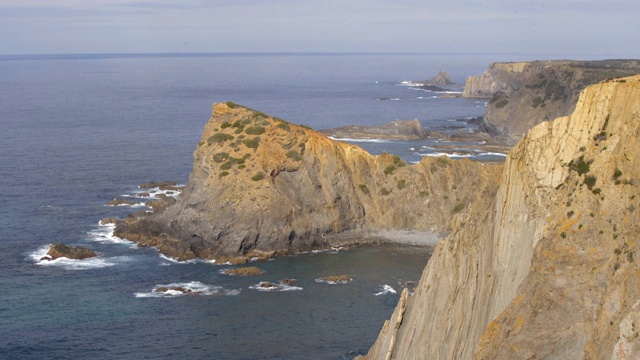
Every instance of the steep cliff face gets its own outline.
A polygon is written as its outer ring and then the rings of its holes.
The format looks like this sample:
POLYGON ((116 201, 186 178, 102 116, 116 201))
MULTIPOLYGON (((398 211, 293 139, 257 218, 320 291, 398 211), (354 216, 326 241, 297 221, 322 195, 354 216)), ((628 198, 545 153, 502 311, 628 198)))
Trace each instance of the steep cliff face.
POLYGON ((521 139, 524 133, 540 122, 552 120, 558 117, 568 115, 574 110, 580 92, 586 87, 606 79, 631 75, 640 73, 640 61, 634 60, 572 61, 543 61, 512 63, 493 63, 485 73, 478 76, 468 78, 465 86, 464 97, 485 97, 490 99, 481 125, 481 129, 501 138, 506 142, 514 144, 521 139))
POLYGON ((591 86, 582 93, 572 115, 538 125, 509 153, 498 194, 491 203, 483 199, 470 206, 470 212, 454 217, 452 233, 438 245, 427 266, 413 298, 404 294, 391 319, 385 325, 367 358, 428 359, 460 359, 476 357, 485 359, 544 358, 604 358, 627 359, 636 358, 640 348, 636 319, 640 316, 637 299, 640 294, 640 268, 637 261, 640 215, 640 75, 591 86))
POLYGON ((194 167, 187 186, 176 203, 153 214, 130 218, 117 227, 116 234, 144 245, 153 245, 166 254, 182 259, 195 258, 250 257, 292 252, 327 246, 335 242, 356 242, 379 236, 380 231, 394 229, 437 232, 447 230, 453 214, 467 211, 468 205, 479 197, 496 191, 501 165, 449 160, 445 158, 425 159, 418 164, 408 165, 398 157, 387 154, 372 156, 359 147, 332 140, 319 133, 234 104, 214 104, 213 114, 194 153, 194 167))

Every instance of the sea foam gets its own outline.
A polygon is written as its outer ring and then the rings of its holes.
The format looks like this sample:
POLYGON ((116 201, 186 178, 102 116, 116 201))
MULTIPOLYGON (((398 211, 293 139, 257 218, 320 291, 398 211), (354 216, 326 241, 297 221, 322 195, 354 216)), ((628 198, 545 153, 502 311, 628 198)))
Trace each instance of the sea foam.
POLYGON ((176 297, 188 295, 203 295, 207 296, 214 295, 236 295, 240 294, 240 290, 229 290, 219 286, 207 285, 197 281, 192 281, 190 282, 176 283, 156 285, 150 292, 133 293, 136 298, 163 298, 176 297), (161 288, 167 288, 167 291, 157 291, 161 288), (184 289, 186 291, 176 290, 176 288, 184 289))
POLYGON ((295 291, 302 290, 304 288, 285 284, 281 282, 277 283, 265 282, 260 282, 259 284, 253 285, 248 288, 264 292, 274 292, 291 291, 295 291))
POLYGON ((377 296, 389 294, 395 294, 397 293, 391 286, 384 284, 380 286, 380 291, 373 295, 377 296))
POLYGON ((53 260, 42 260, 42 258, 46 256, 49 250, 49 245, 39 248, 28 256, 29 259, 39 266, 56 266, 68 270, 84 270, 109 267, 125 262, 130 261, 130 258, 126 256, 121 256, 108 258, 100 257, 96 257, 78 260, 63 257, 53 260))

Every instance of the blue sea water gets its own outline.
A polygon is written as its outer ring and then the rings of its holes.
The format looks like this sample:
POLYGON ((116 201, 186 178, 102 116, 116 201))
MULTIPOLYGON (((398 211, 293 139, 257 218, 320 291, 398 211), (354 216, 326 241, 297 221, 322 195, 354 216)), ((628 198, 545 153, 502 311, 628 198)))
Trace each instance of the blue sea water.
MULTIPOLYGON (((97 222, 105 216, 126 217, 132 207, 105 207, 107 200, 134 192, 142 182, 170 180, 186 183, 192 164, 191 156, 214 102, 232 101, 284 119, 322 129, 350 124, 380 125, 396 119, 420 119, 424 125, 437 130, 455 124, 468 125, 455 120, 483 114, 484 102, 472 99, 434 99, 435 94, 401 85, 403 80, 423 80, 445 69, 457 82, 483 71, 491 61, 508 60, 503 57, 447 55, 292 55, 160 56, 104 56, 0 57, 0 322, 0 359, 72 358, 309 359, 345 359, 366 352, 396 304, 400 292, 399 279, 417 281, 428 258, 428 250, 394 246, 371 247, 285 257, 254 264, 266 272, 259 277, 235 277, 219 274, 224 267, 204 262, 176 263, 163 258, 152 248, 136 248, 127 242, 114 242, 97 222), (38 261, 48 243, 58 242, 88 247, 102 255, 99 259, 44 264, 38 261), (204 288, 207 295, 160 297, 151 294, 153 287, 173 284, 204 288), (261 281, 275 281, 295 277, 297 290, 265 292, 252 288, 261 281), (331 285, 314 281, 321 276, 346 274, 354 279, 350 284, 331 285), (386 284, 397 292, 382 292, 386 284)), ((373 142, 360 144, 376 154, 386 150, 415 162, 422 157, 418 150, 427 143, 373 142)))

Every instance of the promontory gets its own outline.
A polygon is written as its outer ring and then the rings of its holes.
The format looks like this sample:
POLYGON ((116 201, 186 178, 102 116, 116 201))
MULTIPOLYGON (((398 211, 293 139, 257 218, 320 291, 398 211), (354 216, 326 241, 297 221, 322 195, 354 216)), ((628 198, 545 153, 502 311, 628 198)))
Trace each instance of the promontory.
POLYGON ((171 202, 149 214, 139 211, 118 224, 115 234, 143 245, 155 246, 165 254, 182 260, 200 258, 242 262, 255 257, 265 257, 345 244, 396 239, 404 233, 424 233, 423 239, 434 244, 440 233, 449 230, 452 215, 467 211, 470 204, 495 195, 502 165, 450 160, 446 158, 426 158, 416 164, 409 164, 398 157, 388 154, 374 156, 357 146, 333 140, 318 132, 233 103, 221 103, 213 105, 213 112, 194 153, 194 166, 187 185, 175 203, 171 202))

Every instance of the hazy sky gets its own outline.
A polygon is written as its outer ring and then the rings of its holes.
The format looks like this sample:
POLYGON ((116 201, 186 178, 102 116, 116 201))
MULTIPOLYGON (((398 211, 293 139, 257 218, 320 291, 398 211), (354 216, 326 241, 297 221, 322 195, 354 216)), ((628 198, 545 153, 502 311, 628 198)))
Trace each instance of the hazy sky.
POLYGON ((640 57, 640 0, 343 0, 13 0, 0 0, 0 54, 100 53, 193 52, 411 52, 458 53, 588 54, 606 57, 640 57))

